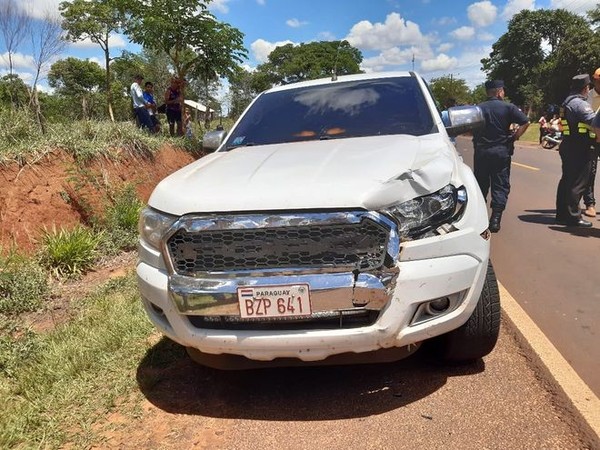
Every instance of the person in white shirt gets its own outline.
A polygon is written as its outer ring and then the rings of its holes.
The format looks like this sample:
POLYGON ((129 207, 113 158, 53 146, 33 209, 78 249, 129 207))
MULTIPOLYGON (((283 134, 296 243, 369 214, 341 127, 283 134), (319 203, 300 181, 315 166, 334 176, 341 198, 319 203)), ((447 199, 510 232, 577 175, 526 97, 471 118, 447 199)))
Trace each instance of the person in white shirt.
POLYGON ((143 79, 143 75, 136 75, 130 89, 130 93, 136 118, 140 128, 145 129, 152 133, 154 127, 148 110, 151 106, 144 98, 141 86, 143 79))

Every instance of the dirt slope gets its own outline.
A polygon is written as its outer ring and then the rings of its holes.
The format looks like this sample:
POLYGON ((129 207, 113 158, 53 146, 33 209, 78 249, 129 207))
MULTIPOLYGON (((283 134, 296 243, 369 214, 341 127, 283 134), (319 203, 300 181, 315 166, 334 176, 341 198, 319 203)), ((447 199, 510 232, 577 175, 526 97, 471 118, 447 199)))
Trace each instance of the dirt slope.
POLYGON ((29 252, 33 249, 43 227, 61 226, 70 227, 82 221, 81 202, 93 205, 95 209, 102 209, 111 193, 128 183, 134 184, 141 199, 146 201, 155 186, 161 179, 194 160, 193 156, 186 152, 170 147, 165 147, 151 157, 136 157, 115 155, 115 159, 100 158, 84 166, 75 163, 72 157, 60 151, 53 152, 37 163, 21 167, 16 164, 0 167, 0 246, 5 248, 14 243, 21 249, 29 252))

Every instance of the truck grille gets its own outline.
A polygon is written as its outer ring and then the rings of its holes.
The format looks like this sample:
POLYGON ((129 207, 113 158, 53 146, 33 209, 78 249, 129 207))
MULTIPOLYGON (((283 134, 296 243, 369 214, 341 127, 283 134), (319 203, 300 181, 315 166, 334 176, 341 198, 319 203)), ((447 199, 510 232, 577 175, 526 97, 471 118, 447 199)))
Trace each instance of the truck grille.
POLYGON ((167 242, 167 246, 174 270, 180 275, 189 276, 204 272, 221 272, 263 269, 322 268, 322 267, 367 270, 378 268, 384 261, 390 230, 367 217, 357 223, 335 224, 320 224, 271 228, 249 228, 239 229, 188 231, 181 228, 171 236, 167 242))

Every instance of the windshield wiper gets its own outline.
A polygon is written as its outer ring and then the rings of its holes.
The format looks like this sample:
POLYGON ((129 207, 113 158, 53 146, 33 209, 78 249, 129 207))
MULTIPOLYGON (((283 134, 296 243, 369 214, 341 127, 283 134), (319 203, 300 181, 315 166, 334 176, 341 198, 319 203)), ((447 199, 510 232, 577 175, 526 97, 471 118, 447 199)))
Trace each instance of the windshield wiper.
POLYGON ((252 146, 256 145, 256 144, 252 142, 248 142, 248 143, 233 145, 228 146, 225 148, 227 152, 228 151, 239 147, 245 147, 252 146))

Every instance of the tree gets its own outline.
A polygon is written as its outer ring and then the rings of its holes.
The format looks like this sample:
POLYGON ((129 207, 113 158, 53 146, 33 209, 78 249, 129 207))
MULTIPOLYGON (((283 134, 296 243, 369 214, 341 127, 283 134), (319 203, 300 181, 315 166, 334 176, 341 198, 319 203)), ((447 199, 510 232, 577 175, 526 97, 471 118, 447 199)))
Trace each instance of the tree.
POLYGON ((471 92, 471 103, 474 104, 478 104, 486 100, 487 98, 487 94, 484 83, 482 83, 476 86, 475 87, 471 92))
POLYGON ((51 66, 48 76, 48 81, 50 86, 56 89, 57 94, 76 99, 81 102, 82 114, 85 119, 90 118, 91 105, 90 104, 91 94, 98 91, 104 80, 105 76, 105 71, 96 63, 71 57, 56 62, 51 66))
POLYGON ((276 48, 268 55, 268 61, 258 67, 255 76, 263 81, 267 88, 275 84, 284 84, 331 76, 334 72, 338 75, 361 73, 360 64, 362 60, 362 53, 357 49, 351 46, 346 40, 342 41, 330 41, 312 42, 298 45, 288 44, 276 48))
POLYGON ((50 13, 46 13, 44 17, 36 25, 36 27, 31 27, 31 39, 32 51, 35 64, 35 73, 31 91, 30 105, 32 108, 41 131, 45 134, 45 125, 41 111, 37 87, 42 72, 46 70, 47 66, 52 59, 62 52, 65 46, 65 42, 62 38, 62 31, 60 21, 52 17, 50 13))
POLYGON ((183 80, 190 75, 205 81, 211 81, 219 77, 230 76, 237 64, 241 63, 246 54, 243 44, 243 33, 226 23, 218 22, 207 9, 207 4, 211 1, 191 0, 154 0, 150 2, 143 0, 128 0, 123 2, 127 16, 125 31, 132 41, 141 45, 145 48, 163 52, 169 56, 176 77, 183 80))
POLYGON ((597 56, 600 52, 600 39, 592 30, 589 23, 582 17, 561 9, 554 10, 524 10, 514 16, 509 23, 507 31, 493 46, 490 56, 482 60, 483 68, 490 78, 497 78, 505 80, 508 93, 516 104, 523 104, 538 99, 534 87, 544 93, 545 103, 559 103, 567 94, 570 78, 579 73, 591 73, 597 63, 597 56))
MULTIPOLYGON (((14 67, 14 54, 26 36, 31 25, 31 18, 23 8, 19 7, 14 0, 2 0, 0 3, 0 29, 6 50, 9 66, 9 71, 8 75, 12 76, 14 67)), ((8 93, 12 104, 12 97, 13 93, 10 89, 12 86, 10 84, 8 93)))
POLYGON ((18 108, 26 106, 29 98, 29 89, 20 77, 14 74, 12 75, 8 74, 0 78, 0 105, 7 105, 11 107, 18 108))
POLYGON ((229 79, 230 84, 228 96, 229 108, 228 114, 230 118, 238 118, 241 114, 259 92, 254 87, 252 74, 241 67, 238 67, 233 75, 229 79))
POLYGON ((470 103, 471 94, 465 80, 460 78, 454 78, 452 75, 433 78, 430 82, 430 88, 436 100, 441 104, 440 106, 444 108, 451 104, 451 100, 458 104, 470 103))
POLYGON ((67 32, 67 38, 73 41, 78 41, 88 39, 99 45, 104 53, 105 67, 105 86, 108 112, 110 119, 114 122, 114 116, 112 106, 111 84, 109 40, 112 34, 117 32, 121 29, 123 22, 123 15, 120 9, 121 2, 117 0, 73 0, 60 3, 60 10, 64 19, 62 25, 67 32))

